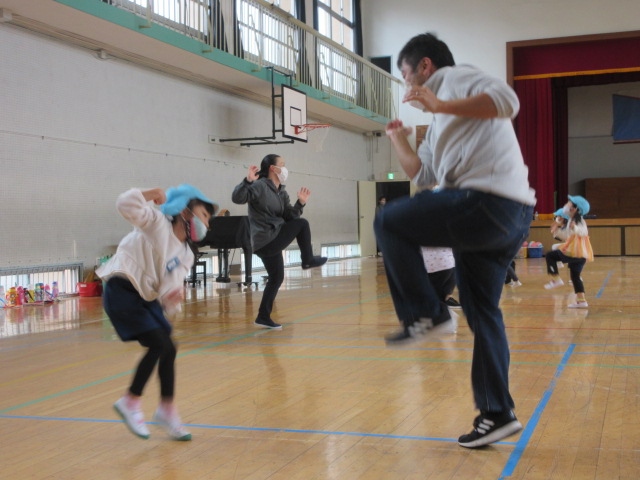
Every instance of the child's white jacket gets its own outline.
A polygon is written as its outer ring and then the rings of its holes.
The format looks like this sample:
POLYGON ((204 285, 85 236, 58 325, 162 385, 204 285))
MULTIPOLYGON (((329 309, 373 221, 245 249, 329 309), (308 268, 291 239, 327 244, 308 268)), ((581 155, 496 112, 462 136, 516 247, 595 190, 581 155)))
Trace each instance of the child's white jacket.
POLYGON ((104 265, 97 270, 96 274, 105 281, 114 276, 126 277, 133 285, 144 300, 151 301, 158 299, 162 305, 164 296, 183 285, 184 280, 192 266, 194 261, 194 255, 187 243, 181 241, 175 236, 170 219, 146 201, 139 189, 132 189, 118 196, 116 204, 119 213, 136 228, 124 237, 120 243, 114 256, 104 265))

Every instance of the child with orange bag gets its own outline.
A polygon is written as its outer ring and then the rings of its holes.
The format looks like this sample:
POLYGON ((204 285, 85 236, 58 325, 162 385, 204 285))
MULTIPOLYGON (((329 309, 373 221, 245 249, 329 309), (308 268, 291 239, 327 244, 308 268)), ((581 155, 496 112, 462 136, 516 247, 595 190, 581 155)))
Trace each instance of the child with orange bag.
POLYGON ((589 308, 586 300, 584 286, 581 276, 582 269, 587 261, 593 261, 593 252, 589 239, 587 226, 583 218, 590 210, 590 205, 584 197, 570 195, 567 204, 563 207, 563 211, 569 218, 565 231, 568 235, 566 241, 553 250, 546 254, 547 271, 552 279, 545 285, 545 289, 554 289, 564 284, 558 273, 558 261, 568 265, 576 297, 576 302, 569 305, 569 308, 589 308))

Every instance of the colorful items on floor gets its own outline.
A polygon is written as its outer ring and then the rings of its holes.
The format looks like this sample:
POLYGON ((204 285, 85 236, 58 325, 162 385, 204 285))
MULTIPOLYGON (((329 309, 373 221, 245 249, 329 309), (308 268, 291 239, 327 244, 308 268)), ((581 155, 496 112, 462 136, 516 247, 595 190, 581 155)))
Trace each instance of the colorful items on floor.
POLYGON ((11 287, 5 292, 4 286, 0 286, 0 308, 12 308, 24 306, 35 306, 49 304, 59 301, 59 290, 57 282, 53 282, 51 286, 36 282, 35 286, 25 287, 19 286, 11 287))

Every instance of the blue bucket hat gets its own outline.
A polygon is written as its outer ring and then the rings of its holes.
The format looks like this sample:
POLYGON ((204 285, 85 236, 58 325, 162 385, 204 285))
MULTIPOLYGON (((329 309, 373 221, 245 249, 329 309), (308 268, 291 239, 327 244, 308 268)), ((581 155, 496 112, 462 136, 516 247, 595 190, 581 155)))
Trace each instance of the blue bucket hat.
POLYGON ((573 196, 569 195, 568 198, 571 202, 575 204, 580 215, 585 216, 590 210, 590 205, 588 201, 584 197, 580 196, 573 196))
POLYGON ((197 199, 211 206, 213 215, 218 209, 218 205, 206 197, 200 190, 193 186, 188 184, 183 184, 176 187, 172 187, 167 190, 166 193, 167 200, 160 208, 165 215, 175 216, 185 209, 191 200, 197 199))
POLYGON ((561 217, 567 220, 569 220, 569 216, 566 214, 562 208, 559 208, 554 214, 554 216, 559 217, 561 217))

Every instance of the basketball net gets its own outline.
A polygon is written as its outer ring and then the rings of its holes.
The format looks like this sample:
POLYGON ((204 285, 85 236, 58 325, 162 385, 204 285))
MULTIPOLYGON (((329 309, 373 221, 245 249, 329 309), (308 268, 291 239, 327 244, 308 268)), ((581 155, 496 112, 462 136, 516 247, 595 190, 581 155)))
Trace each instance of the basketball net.
POLYGON ((309 138, 313 138, 313 142, 314 146, 316 152, 323 152, 323 145, 325 140, 328 135, 329 127, 331 127, 331 124, 321 123, 307 123, 309 124, 295 125, 294 128, 295 134, 317 130, 320 130, 309 138))

